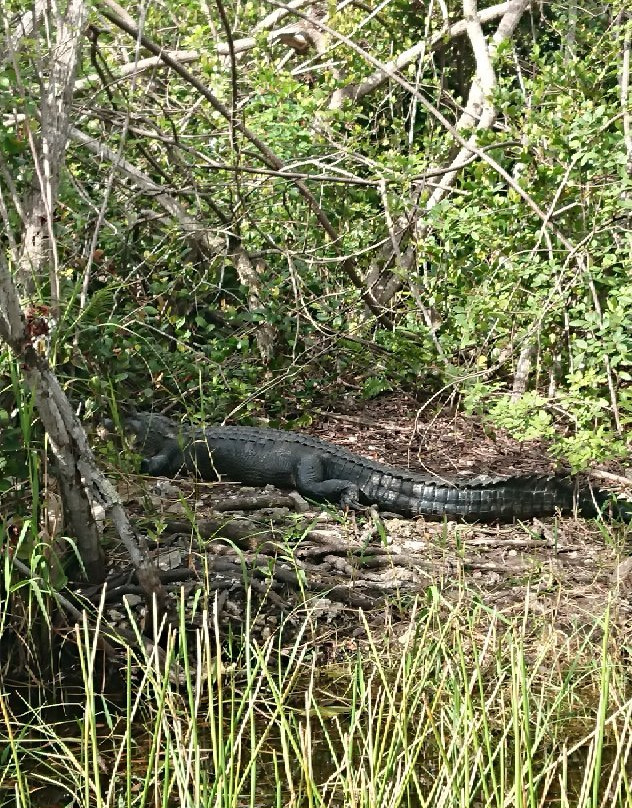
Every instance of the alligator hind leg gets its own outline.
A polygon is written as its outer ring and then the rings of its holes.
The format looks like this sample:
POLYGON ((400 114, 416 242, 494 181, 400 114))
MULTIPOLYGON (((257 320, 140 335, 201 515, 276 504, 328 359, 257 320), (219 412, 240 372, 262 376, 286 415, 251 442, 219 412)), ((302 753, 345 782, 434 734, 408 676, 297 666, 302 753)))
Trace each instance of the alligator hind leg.
POLYGON ((325 466, 320 456, 315 453, 304 457, 299 461, 296 471, 296 485, 299 492, 309 498, 327 501, 357 510, 362 510, 364 506, 360 505, 360 494, 358 486, 348 480, 336 479, 325 479, 325 466))

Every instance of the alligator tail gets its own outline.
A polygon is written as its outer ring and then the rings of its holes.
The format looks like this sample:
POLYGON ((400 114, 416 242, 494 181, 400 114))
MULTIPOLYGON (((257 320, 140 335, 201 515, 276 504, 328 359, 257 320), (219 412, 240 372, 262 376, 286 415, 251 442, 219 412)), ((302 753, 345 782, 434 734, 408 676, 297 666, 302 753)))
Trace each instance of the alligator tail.
POLYGON ((396 481, 390 476, 375 492, 377 500, 382 507, 412 516, 421 515, 431 519, 457 519, 480 522, 507 522, 550 516, 556 513, 570 514, 577 510, 582 516, 593 517, 610 514, 614 519, 628 522, 632 521, 632 502, 616 499, 606 492, 596 489, 584 488, 577 490, 574 480, 566 475, 531 475, 503 479, 475 478, 464 484, 448 484, 438 480, 396 481))
POLYGON ((591 488, 585 488, 580 492, 579 499, 579 512, 583 517, 592 518, 600 516, 609 517, 617 521, 628 523, 632 522, 632 502, 617 496, 611 492, 607 492, 601 489, 591 488))

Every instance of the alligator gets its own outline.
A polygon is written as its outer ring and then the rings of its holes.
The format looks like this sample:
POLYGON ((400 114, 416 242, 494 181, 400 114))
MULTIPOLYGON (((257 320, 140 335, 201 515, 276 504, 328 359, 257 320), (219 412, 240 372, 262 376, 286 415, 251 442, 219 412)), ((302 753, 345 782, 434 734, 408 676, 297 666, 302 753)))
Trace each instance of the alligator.
POLYGON ((272 484, 281 488, 293 488, 308 499, 328 502, 358 510, 371 505, 408 517, 421 516, 431 519, 456 519, 481 522, 503 522, 576 512, 585 517, 597 516, 609 503, 614 517, 626 521, 632 521, 632 502, 622 501, 567 474, 529 475, 502 477, 477 476, 463 481, 394 467, 362 457, 318 438, 306 434, 268 428, 233 426, 197 428, 176 423, 165 416, 152 413, 136 413, 123 420, 125 431, 133 436, 142 458, 141 474, 172 477, 184 469, 206 480, 228 479, 251 485, 272 484))

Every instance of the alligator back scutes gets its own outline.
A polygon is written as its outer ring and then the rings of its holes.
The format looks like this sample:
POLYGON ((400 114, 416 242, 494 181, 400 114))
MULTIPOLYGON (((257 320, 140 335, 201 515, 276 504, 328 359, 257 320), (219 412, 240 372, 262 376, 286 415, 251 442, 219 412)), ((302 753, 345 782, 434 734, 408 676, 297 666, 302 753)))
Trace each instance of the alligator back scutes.
POLYGON ((450 477, 430 472, 424 472, 391 465, 362 456, 336 444, 332 444, 314 436, 270 428, 228 425, 230 426, 210 427, 196 434, 196 441, 212 444, 214 440, 228 441, 232 439, 241 445, 247 443, 274 448, 282 444, 298 445, 330 457, 334 461, 344 462, 370 473, 387 474, 398 480, 464 489, 489 490, 510 484, 518 490, 528 491, 531 487, 541 492, 548 489, 557 488, 562 482, 571 487, 572 482, 570 477, 553 473, 524 475, 477 475, 473 477, 450 477))

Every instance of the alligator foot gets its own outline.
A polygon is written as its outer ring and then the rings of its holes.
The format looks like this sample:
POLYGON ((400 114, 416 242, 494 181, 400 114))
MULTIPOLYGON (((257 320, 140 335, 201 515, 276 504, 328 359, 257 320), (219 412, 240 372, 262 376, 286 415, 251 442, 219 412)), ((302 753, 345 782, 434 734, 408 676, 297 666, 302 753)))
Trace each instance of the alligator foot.
POLYGON ((341 506, 347 510, 351 510, 355 512, 367 512, 370 508, 370 506, 366 506, 360 503, 356 496, 351 495, 347 492, 341 496, 340 501, 341 506))

